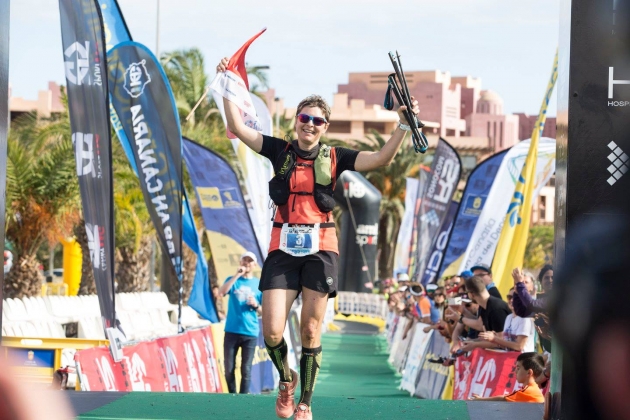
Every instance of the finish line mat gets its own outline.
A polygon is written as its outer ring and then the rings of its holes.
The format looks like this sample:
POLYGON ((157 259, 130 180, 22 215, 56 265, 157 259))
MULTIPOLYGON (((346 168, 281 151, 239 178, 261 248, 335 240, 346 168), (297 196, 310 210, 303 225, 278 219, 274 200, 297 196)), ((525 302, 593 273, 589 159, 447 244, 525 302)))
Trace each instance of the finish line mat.
MULTIPOLYGON (((539 420, 542 416, 542 405, 480 402, 421 400, 409 397, 408 393, 397 390, 400 377, 387 363, 386 341, 383 337, 374 335, 326 334, 323 338, 323 364, 319 374, 313 401, 313 416, 318 419, 391 419, 400 417, 439 420, 539 420)), ((69 394, 71 404, 81 419, 123 420, 142 419, 178 420, 271 419, 275 419, 275 395, 248 395, 181 393, 101 393, 78 392, 69 394)))

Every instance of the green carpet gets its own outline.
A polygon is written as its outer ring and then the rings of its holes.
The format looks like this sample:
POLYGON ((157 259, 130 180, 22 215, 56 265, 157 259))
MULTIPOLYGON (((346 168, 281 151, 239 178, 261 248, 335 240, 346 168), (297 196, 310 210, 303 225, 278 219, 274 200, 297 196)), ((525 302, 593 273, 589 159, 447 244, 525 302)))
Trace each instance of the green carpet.
MULTIPOLYGON (((433 401, 410 398, 408 393, 396 390, 401 377, 387 364, 386 343, 384 337, 369 335, 328 334, 323 337, 323 361, 315 391, 313 402, 314 417, 318 419, 374 419, 417 418, 436 420, 470 420, 464 401, 433 401)), ((80 416, 79 419, 109 419, 113 420, 150 419, 172 420, 187 419, 276 419, 274 408, 275 395, 250 395, 171 393, 146 393, 136 392, 127 395, 116 401, 80 416)))

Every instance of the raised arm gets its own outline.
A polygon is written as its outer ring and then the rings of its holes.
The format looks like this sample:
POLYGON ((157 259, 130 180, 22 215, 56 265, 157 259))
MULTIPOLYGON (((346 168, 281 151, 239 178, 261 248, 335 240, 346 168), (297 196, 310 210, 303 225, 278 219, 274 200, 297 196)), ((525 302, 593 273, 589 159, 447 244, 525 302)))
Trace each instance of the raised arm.
MULTIPOLYGON (((387 166, 391 163, 400 148, 405 137, 406 132, 398 126, 381 150, 374 152, 361 151, 358 155, 355 162, 355 171, 369 171, 380 167, 387 166)), ((406 108, 405 106, 401 106, 397 110, 400 121, 404 123, 406 121, 403 113, 406 108)), ((412 111, 417 115, 419 111, 418 102, 411 96, 413 108, 412 111)))
MULTIPOLYGON (((227 124, 230 131, 236 135, 239 139, 254 151, 258 153, 262 150, 263 138, 261 133, 245 125, 242 119, 239 108, 233 103, 224 98, 223 97, 223 102, 227 124)), ((223 58, 216 68, 217 73, 226 71, 229 59, 223 58)))

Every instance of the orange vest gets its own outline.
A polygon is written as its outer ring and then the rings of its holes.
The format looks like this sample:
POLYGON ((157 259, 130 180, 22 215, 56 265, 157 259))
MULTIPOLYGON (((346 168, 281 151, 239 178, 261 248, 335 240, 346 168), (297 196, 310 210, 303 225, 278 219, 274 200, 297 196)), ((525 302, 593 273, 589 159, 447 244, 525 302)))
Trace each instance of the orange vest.
MULTIPOLYGON (((331 251, 338 254, 338 242, 332 212, 323 212, 318 208, 313 195, 315 184, 314 160, 303 159, 296 155, 296 164, 289 180, 290 194, 288 202, 277 207, 272 230, 269 252, 279 249, 282 224, 286 223, 298 225, 312 225, 320 222, 319 241, 319 251, 331 251)), ((336 182, 336 157, 335 148, 331 148, 331 171, 333 190, 336 182)))

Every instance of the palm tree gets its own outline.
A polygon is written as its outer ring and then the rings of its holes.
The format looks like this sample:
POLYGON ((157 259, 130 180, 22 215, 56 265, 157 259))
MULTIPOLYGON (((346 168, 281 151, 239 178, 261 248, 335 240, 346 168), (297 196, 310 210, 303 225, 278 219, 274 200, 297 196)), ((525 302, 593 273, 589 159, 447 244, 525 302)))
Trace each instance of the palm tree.
POLYGON ((14 123, 7 143, 6 237, 13 244, 16 255, 14 266, 5 279, 5 291, 7 297, 33 296, 41 292, 42 276, 36 254, 41 245, 46 241, 50 244, 56 243, 59 237, 69 235, 80 217, 80 204, 78 184, 75 172, 74 154, 67 112, 58 118, 45 120, 31 114, 22 117, 14 123))
MULTIPOLYGON (((380 210, 378 245, 378 260, 379 278, 391 277, 393 270, 394 256, 397 236, 404 211, 404 203, 406 187, 406 177, 416 170, 426 157, 415 153, 411 147, 409 138, 403 145, 392 163, 388 166, 371 171, 364 175, 379 191, 382 195, 380 210)), ((379 151, 387 141, 379 133, 373 130, 363 141, 344 141, 329 139, 324 141, 332 146, 350 147, 360 151, 379 151)))

